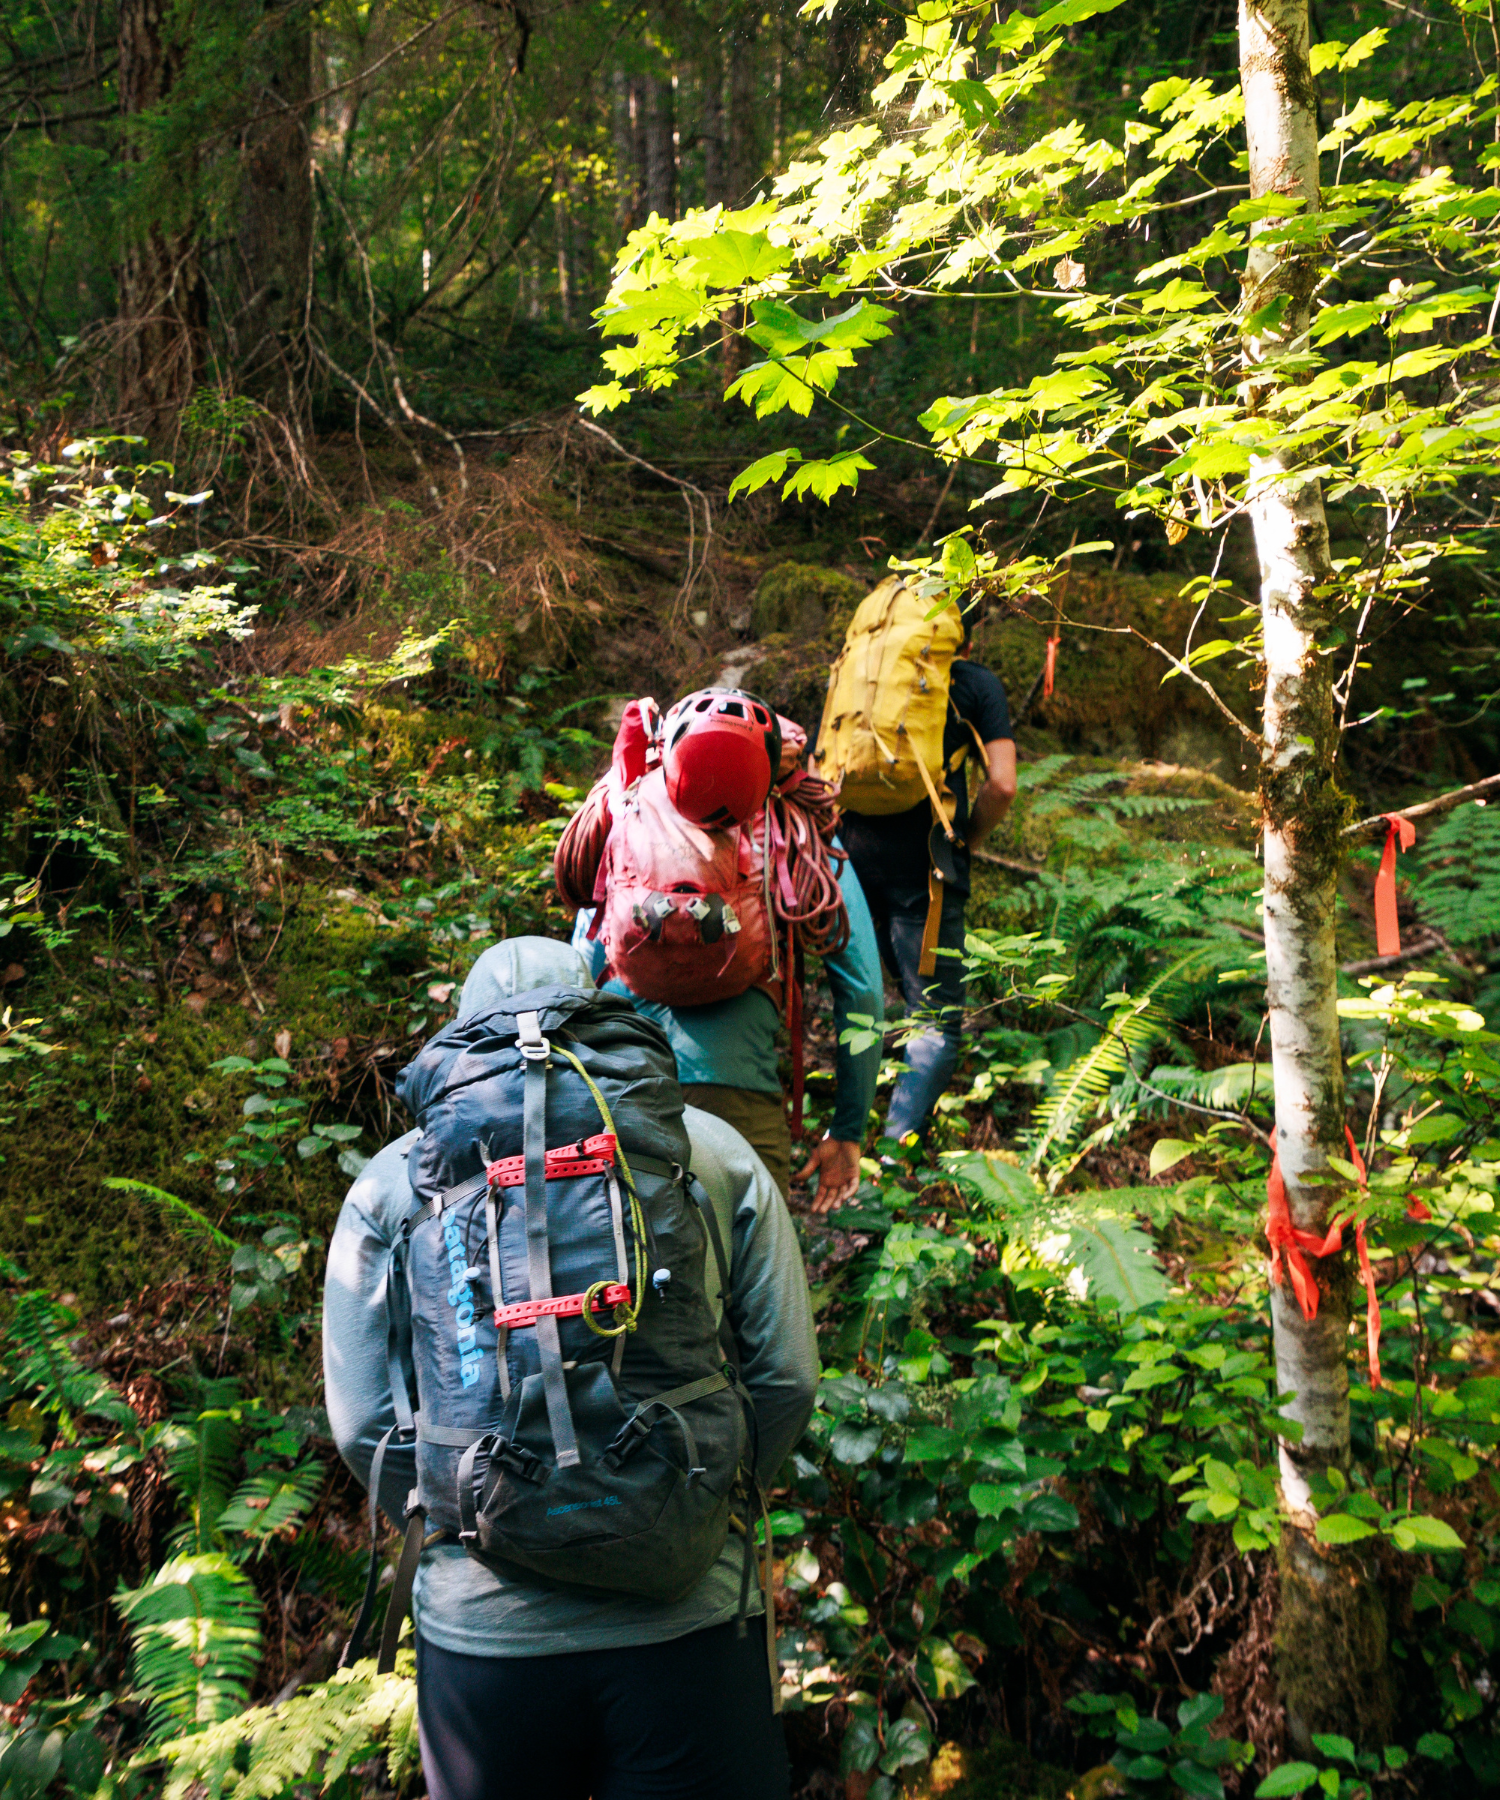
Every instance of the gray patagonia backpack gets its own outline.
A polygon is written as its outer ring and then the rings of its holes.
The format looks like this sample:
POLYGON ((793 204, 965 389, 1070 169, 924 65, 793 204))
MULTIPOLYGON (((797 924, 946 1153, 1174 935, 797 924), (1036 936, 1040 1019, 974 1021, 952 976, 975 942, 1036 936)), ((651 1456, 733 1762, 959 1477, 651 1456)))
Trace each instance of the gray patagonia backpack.
POLYGON ((741 1622, 753 1567, 754 1421, 726 1315, 716 1327, 705 1276, 712 1253, 726 1310, 730 1295, 727 1258, 710 1200, 688 1171, 690 1152, 674 1058, 664 1033, 620 996, 556 987, 513 996, 499 1009, 445 1027, 401 1074, 396 1091, 422 1130, 407 1159, 414 1201, 392 1253, 388 1293, 391 1381, 398 1423, 379 1445, 371 1478, 372 1561, 365 1605, 344 1661, 358 1658, 377 1588, 376 1497, 388 1444, 415 1442, 417 1485, 407 1505, 408 1528, 382 1638, 380 1669, 391 1667, 422 1543, 447 1535, 510 1577, 670 1602, 685 1596, 721 1555, 733 1512, 746 1537, 741 1622))

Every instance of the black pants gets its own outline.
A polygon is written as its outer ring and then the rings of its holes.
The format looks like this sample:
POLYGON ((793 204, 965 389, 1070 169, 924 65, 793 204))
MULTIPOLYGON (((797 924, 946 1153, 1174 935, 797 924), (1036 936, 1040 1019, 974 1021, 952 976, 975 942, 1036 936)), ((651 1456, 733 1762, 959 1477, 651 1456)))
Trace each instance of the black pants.
POLYGON ((968 855, 949 852, 950 870, 959 880, 944 883, 934 974, 924 977, 918 972, 929 904, 927 857, 892 855, 877 826, 845 818, 843 839, 871 912, 882 961, 901 987, 909 1014, 926 1014, 928 1028, 905 1045, 905 1067, 894 1088, 882 1135, 901 1139, 914 1132, 925 1138, 935 1106, 947 1088, 963 1050, 965 910, 968 891, 968 855))
POLYGON ((733 1621, 659 1644, 516 1659, 455 1654, 418 1638, 418 1702, 421 1756, 431 1800, 788 1800, 789 1772, 781 1721, 773 1712, 764 1632, 754 1618, 741 1638, 733 1621))

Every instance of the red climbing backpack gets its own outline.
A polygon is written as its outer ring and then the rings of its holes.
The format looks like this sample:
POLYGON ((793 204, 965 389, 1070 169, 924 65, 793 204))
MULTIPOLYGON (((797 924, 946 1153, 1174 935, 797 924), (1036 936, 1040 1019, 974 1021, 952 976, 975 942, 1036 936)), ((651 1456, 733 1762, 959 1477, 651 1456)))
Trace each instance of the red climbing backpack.
POLYGON ((837 818, 828 786, 799 767, 807 737, 793 722, 780 718, 780 761, 766 802, 749 820, 708 827, 684 818, 671 801, 661 758, 661 732, 654 701, 633 701, 621 721, 611 766, 566 828, 553 863, 558 889, 566 905, 596 909, 591 934, 603 942, 611 974, 644 999, 672 1006, 693 1006, 736 997, 757 985, 793 1009, 797 959, 804 948, 827 955, 848 943, 848 921, 838 883, 838 852, 830 845, 837 818))
POLYGON ((779 977, 777 949, 765 888, 769 813, 764 810, 751 822, 709 829, 692 823, 672 807, 663 770, 657 766, 626 790, 609 794, 612 826, 591 899, 597 908, 594 934, 602 941, 612 972, 644 1000, 687 1007, 738 996, 754 986, 767 986, 779 977))

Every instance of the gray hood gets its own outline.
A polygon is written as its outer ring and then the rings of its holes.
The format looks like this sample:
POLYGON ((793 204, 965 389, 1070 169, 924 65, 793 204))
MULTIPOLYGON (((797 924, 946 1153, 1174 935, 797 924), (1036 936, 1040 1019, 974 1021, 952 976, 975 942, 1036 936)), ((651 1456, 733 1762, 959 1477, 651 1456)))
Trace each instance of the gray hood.
POLYGON ((538 936, 509 938, 483 952, 470 971, 461 993, 458 1010, 459 1020, 492 1011, 513 995, 547 987, 564 987, 591 990, 596 986, 587 961, 567 943, 538 936))

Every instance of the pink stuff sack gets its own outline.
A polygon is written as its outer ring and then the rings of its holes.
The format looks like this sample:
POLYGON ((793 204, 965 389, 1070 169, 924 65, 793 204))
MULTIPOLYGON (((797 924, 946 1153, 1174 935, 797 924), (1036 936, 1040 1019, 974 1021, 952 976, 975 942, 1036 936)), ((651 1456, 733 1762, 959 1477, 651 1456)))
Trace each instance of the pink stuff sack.
POLYGON ((765 814, 746 825, 709 830, 690 823, 671 804, 659 765, 624 788, 615 775, 610 778, 611 831, 597 874, 595 930, 602 941, 613 974, 644 1000, 676 1007, 700 1005, 733 998, 758 985, 769 987, 779 975, 766 893, 765 814))

